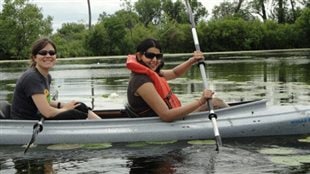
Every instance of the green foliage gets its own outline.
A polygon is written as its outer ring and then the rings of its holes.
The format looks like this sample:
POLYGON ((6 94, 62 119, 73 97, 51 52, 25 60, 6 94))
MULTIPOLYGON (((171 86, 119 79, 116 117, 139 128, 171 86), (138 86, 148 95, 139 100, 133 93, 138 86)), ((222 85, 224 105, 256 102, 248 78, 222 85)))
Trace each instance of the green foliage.
POLYGON ((141 22, 143 23, 145 27, 148 27, 149 23, 154 23, 154 24, 158 23, 161 15, 161 4, 160 0, 138 0, 135 4, 134 6, 137 12, 141 22))
POLYGON ((103 22, 103 24, 110 39, 109 40, 108 45, 106 45, 107 53, 110 54, 119 54, 121 53, 122 45, 122 41, 125 35, 125 24, 120 20, 119 20, 118 16, 112 16, 108 18, 106 18, 103 22))
POLYGON ((82 24, 70 23, 66 23, 62 25, 62 28, 58 29, 57 33, 52 36, 52 38, 57 45, 58 52, 57 55, 59 57, 70 57, 87 56, 91 53, 86 49, 85 44, 86 37, 88 33, 87 29, 86 31, 86 26, 82 24))
POLYGON ((196 0, 189 0, 189 3, 191 7, 193 13, 194 19, 194 20, 196 23, 200 21, 200 19, 206 18, 208 16, 208 12, 204 6, 199 2, 196 0))
POLYGON ((120 54, 124 53, 124 50, 128 51, 128 45, 124 41, 127 32, 129 31, 131 32, 133 27, 137 22, 137 16, 129 12, 121 10, 114 14, 115 15, 101 17, 99 23, 95 26, 94 31, 91 31, 87 41, 90 49, 94 55, 98 55, 98 53, 101 55, 105 55, 120 54))
POLYGON ((125 42, 126 42, 128 47, 126 48, 127 52, 124 52, 125 55, 129 53, 135 53, 136 51, 136 47, 140 42, 146 38, 157 38, 156 29, 157 31, 156 27, 152 26, 145 28, 143 24, 141 23, 139 23, 132 28, 131 33, 127 33, 127 34, 125 37, 124 43, 125 42))
POLYGON ((208 23, 208 25, 201 25, 200 30, 202 30, 202 34, 204 39, 202 42, 208 49, 208 50, 217 51, 240 50, 259 49, 260 41, 262 34, 260 30, 260 24, 258 21, 254 21, 248 22, 243 20, 239 18, 228 18, 221 20, 214 20, 208 23))
POLYGON ((165 15, 168 17, 168 21, 170 20, 174 20, 178 23, 187 23, 188 21, 188 15, 187 15, 184 3, 182 1, 178 0, 174 3, 170 0, 163 0, 162 3, 162 9, 165 15))
POLYGON ((195 49, 192 37, 190 25, 186 24, 179 24, 175 22, 171 22, 166 24, 159 30, 158 36, 157 38, 161 41, 161 45, 165 53, 166 52, 172 53, 183 52, 191 52, 195 49))
POLYGON ((28 57, 29 53, 29 49, 33 41, 37 39, 39 36, 51 34, 52 30, 51 23, 52 19, 50 16, 45 19, 44 20, 43 15, 40 10, 36 5, 31 4, 26 0, 5 0, 3 5, 3 9, 0 15, 0 53, 1 59, 5 58, 24 59, 28 57))
POLYGON ((268 49, 293 48, 297 46, 299 41, 297 40, 296 39, 297 37, 296 33, 297 34, 293 27, 295 27, 293 25, 289 24, 279 24, 273 21, 268 20, 264 23, 263 28, 263 45, 262 49, 268 49))
MULTIPOLYGON (((125 0, 124 8, 111 15, 101 12, 98 22, 88 29, 85 24, 73 23, 66 23, 52 35, 51 23, 53 19, 49 16, 44 20, 41 9, 25 0, 4 0, 3 9, 0 14, 0 59, 26 59, 32 42, 40 36, 51 36, 57 45, 59 57, 101 56, 106 55, 124 55, 135 52, 137 44, 146 38, 154 38, 159 40, 165 53, 193 52, 194 46, 190 25, 186 8, 182 0, 138 0, 132 5, 129 0, 125 0)), ((285 5, 285 12, 290 13, 285 15, 288 22, 281 24, 273 20, 267 20, 261 21, 255 18, 251 15, 250 10, 255 10, 254 14, 260 14, 260 11, 263 7, 261 1, 254 0, 250 5, 224 2, 213 10, 214 18, 208 21, 204 19, 209 14, 198 0, 190 0, 191 5, 196 23, 201 50, 206 51, 254 50, 263 49, 272 49, 310 47, 310 12, 309 8, 303 8, 299 7, 294 10, 289 10, 285 5)))
POLYGON ((240 7, 238 7, 240 1, 228 2, 226 1, 221 3, 217 6, 215 6, 212 12, 213 16, 212 15, 212 19, 217 20, 233 17, 241 18, 248 21, 250 20, 254 20, 255 18, 250 12, 252 8, 255 14, 257 11, 257 9, 255 9, 257 5, 256 3, 252 2, 249 3, 249 5, 242 8, 240 7))
POLYGON ((89 34, 86 40, 86 47, 91 51, 93 56, 106 55, 107 55, 107 53, 105 47, 109 42, 109 38, 106 30, 103 24, 104 23, 100 23, 96 25, 95 25, 89 33, 89 34))
POLYGON ((295 27, 296 27, 296 29, 295 31, 298 35, 298 40, 299 40, 301 44, 300 47, 310 47, 310 13, 310 7, 309 7, 307 8, 306 8, 302 11, 301 16, 297 19, 295 27))

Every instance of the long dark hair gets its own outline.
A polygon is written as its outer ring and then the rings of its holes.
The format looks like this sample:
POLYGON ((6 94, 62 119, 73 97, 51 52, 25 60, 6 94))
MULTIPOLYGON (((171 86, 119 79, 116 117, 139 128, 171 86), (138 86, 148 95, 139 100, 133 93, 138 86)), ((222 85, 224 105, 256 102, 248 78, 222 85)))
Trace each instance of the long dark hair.
POLYGON ((36 61, 35 63, 34 58, 38 53, 39 51, 43 49, 46 45, 51 44, 55 51, 56 53, 57 51, 56 46, 54 42, 50 39, 45 37, 43 38, 41 38, 35 41, 32 46, 31 51, 31 55, 30 57, 31 61, 30 66, 33 67, 37 66, 36 65, 36 61))
MULTIPOLYGON (((150 48, 154 47, 158 49, 162 54, 162 49, 160 45, 159 41, 156 40, 152 38, 148 38, 144 40, 137 46, 136 51, 137 53, 138 51, 141 55, 145 52, 150 48)), ((162 58, 161 63, 157 69, 155 70, 158 74, 160 71, 160 70, 164 65, 164 58, 163 60, 162 58)), ((142 64, 145 65, 142 61, 138 61, 142 64)))

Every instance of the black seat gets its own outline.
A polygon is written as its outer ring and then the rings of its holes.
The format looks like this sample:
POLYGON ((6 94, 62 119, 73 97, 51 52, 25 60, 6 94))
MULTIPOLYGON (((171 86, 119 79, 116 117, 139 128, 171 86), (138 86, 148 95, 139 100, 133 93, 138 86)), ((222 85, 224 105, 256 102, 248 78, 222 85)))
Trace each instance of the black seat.
POLYGON ((10 117, 11 109, 11 104, 6 101, 0 101, 0 119, 8 119, 12 118, 10 117))

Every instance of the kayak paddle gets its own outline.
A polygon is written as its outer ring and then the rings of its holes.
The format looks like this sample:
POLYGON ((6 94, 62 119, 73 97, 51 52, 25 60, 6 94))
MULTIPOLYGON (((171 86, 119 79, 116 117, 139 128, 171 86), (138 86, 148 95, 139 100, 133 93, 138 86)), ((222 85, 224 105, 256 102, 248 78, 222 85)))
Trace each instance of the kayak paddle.
MULTIPOLYGON (((33 133, 31 138, 24 151, 24 155, 27 152, 30 147, 34 142, 35 141, 37 136, 43 129, 43 124, 44 120, 45 120, 43 116, 42 116, 40 120, 36 123, 34 124, 33 129, 33 133)), ((56 100, 58 97, 58 91, 57 89, 55 95, 51 98, 54 100, 56 100)))
MULTIPOLYGON (((212 99, 208 99, 207 102, 209 110, 209 118, 212 122, 215 136, 216 142, 216 151, 219 151, 219 146, 222 146, 222 143, 216 120, 217 118, 216 112, 215 114, 211 100, 212 99)), ((191 7, 188 1, 189 0, 185 0, 185 4, 188 12, 189 17, 192 27, 192 32, 194 43, 196 50, 196 51, 200 51, 200 47, 196 30, 195 23, 193 16, 191 7)), ((200 69, 201 74, 204 84, 204 88, 207 89, 208 87, 205 69, 205 64, 202 60, 198 62, 198 65, 200 69)))
POLYGON ((28 144, 27 145, 26 149, 24 150, 24 154, 28 151, 29 147, 33 144, 36 139, 37 135, 43 130, 43 127, 44 117, 41 117, 40 121, 34 124, 33 129, 33 133, 31 138, 28 144))

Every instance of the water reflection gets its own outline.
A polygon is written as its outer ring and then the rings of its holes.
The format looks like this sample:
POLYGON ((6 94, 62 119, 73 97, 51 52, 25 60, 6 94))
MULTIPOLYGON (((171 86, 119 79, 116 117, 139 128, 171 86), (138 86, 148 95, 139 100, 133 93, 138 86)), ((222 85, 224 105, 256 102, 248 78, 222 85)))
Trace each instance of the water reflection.
POLYGON ((56 173, 53 168, 53 160, 46 159, 42 158, 44 159, 27 159, 29 160, 21 159, 14 159, 13 161, 15 168, 15 172, 13 173, 20 174, 33 173, 52 174, 56 173))
POLYGON ((287 136, 283 137, 268 137, 242 138, 226 139, 222 142, 224 146, 220 148, 220 152, 215 151, 215 144, 190 144, 185 141, 181 141, 170 144, 146 144, 140 147, 129 147, 126 143, 114 144, 112 148, 98 149, 86 149, 81 146, 74 146, 77 148, 69 150, 64 149, 52 150, 48 148, 49 146, 40 145, 31 150, 28 155, 23 154, 23 147, 13 146, 1 146, 0 151, 0 155, 1 173, 56 173, 123 173, 140 174, 144 173, 157 174, 166 173, 171 174, 184 173, 227 173, 231 174, 246 173, 252 174, 263 173, 305 173, 310 172, 309 149, 309 143, 301 143, 297 140, 305 136, 287 136), (278 151, 282 149, 291 149, 286 153, 278 153, 274 154, 262 153, 262 149, 277 149, 278 151), (290 162, 282 163, 282 161, 292 161, 294 164, 290 162))
POLYGON ((173 165, 177 162, 173 161, 178 159, 170 159, 166 156, 162 157, 163 156, 148 156, 150 157, 130 158, 128 159, 127 166, 130 170, 129 173, 132 174, 146 174, 144 173, 153 174, 172 174, 176 172, 176 167, 173 165))

